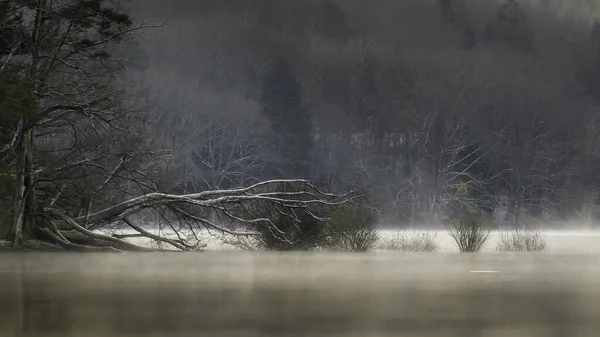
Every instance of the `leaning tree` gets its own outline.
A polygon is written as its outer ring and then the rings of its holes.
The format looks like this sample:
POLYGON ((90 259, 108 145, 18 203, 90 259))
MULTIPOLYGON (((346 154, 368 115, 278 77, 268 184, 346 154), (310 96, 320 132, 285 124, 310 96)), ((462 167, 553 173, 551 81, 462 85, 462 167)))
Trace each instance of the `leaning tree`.
POLYGON ((143 109, 133 109, 121 76, 125 68, 125 60, 117 56, 119 46, 151 24, 136 25, 118 0, 10 0, 0 2, 0 204, 0 217, 3 208, 9 210, 5 219, 0 218, 0 237, 10 240, 16 248, 35 238, 48 240, 67 249, 90 250, 102 249, 144 250, 119 237, 101 234, 95 230, 107 225, 119 223, 135 231, 135 235, 166 243, 178 249, 189 250, 198 246, 193 234, 197 228, 208 228, 234 235, 248 236, 257 235, 255 231, 244 231, 244 225, 261 224, 275 233, 281 232, 271 219, 245 216, 233 211, 247 203, 259 201, 296 221, 299 210, 320 220, 319 214, 310 209, 346 202, 354 195, 332 195, 303 180, 278 180, 261 182, 248 187, 180 194, 169 188, 177 178, 168 175, 169 163, 176 159, 178 151, 159 148, 160 142, 148 141, 147 131, 153 129, 143 109), (146 229, 139 222, 139 214, 149 212, 155 214, 171 228, 176 237, 166 237, 146 229), (207 208, 229 220, 217 223, 205 216, 207 208), (191 237, 183 236, 184 229, 188 229, 191 237))

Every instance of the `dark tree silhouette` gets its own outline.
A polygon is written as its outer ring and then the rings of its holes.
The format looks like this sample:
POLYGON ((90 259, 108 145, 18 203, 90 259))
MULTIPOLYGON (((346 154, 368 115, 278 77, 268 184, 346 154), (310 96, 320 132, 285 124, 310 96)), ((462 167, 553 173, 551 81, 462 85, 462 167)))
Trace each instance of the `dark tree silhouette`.
POLYGON ((302 96, 302 89, 298 81, 293 74, 287 61, 280 59, 275 61, 263 82, 261 101, 265 115, 270 119, 273 136, 273 146, 282 161, 279 169, 281 173, 288 177, 311 177, 311 157, 314 145, 312 138, 312 122, 311 117, 303 103, 302 96))

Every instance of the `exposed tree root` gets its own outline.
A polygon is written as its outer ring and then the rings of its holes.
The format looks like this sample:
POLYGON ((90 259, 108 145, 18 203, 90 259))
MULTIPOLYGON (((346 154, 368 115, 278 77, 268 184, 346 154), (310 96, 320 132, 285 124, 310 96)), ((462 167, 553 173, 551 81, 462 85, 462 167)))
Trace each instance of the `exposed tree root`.
POLYGON ((62 238, 55 234, 51 230, 45 229, 39 229, 51 242, 55 242, 57 244, 65 250, 73 251, 86 252, 124 252, 113 247, 107 246, 88 246, 72 243, 65 239, 64 236, 62 238))
POLYGON ((6 240, 0 240, 0 250, 7 250, 11 249, 12 245, 10 241, 6 240))
POLYGON ((90 231, 82 227, 76 222, 74 220, 58 210, 54 209, 47 209, 48 214, 59 218, 71 227, 71 228, 80 233, 84 236, 86 240, 93 239, 103 241, 105 241, 107 246, 111 247, 118 250, 133 251, 153 251, 153 249, 143 247, 132 244, 117 238, 101 234, 90 231))
POLYGON ((34 251, 57 252, 64 251, 64 248, 56 244, 54 244, 46 240, 36 239, 28 239, 22 241, 18 248, 15 249, 13 243, 7 240, 0 240, 0 252, 25 251, 34 251))

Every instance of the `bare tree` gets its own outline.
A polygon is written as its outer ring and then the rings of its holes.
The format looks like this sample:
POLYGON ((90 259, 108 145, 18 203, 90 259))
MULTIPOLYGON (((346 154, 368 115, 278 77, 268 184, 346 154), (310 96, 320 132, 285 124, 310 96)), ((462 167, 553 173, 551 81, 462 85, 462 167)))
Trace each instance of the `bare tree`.
MULTIPOLYGON (((38 152, 35 146, 40 139, 56 136, 58 131, 71 130, 71 146, 77 134, 84 130, 100 135, 108 129, 122 130, 122 120, 124 116, 114 109, 114 99, 118 94, 109 84, 119 61, 108 54, 112 46, 140 27, 134 27, 129 17, 111 3, 86 3, 39 0, 32 2, 9 1, 15 24, 21 32, 19 43, 25 45, 17 57, 7 57, 2 70, 15 74, 29 86, 26 91, 35 94, 35 106, 18 112, 18 121, 10 132, 14 140, 8 145, 12 154, 7 164, 14 173, 13 217, 10 228, 10 235, 16 246, 24 235, 28 235, 37 228, 38 207, 44 198, 39 192, 36 184, 54 181, 47 174, 52 171, 62 169, 65 163, 51 159, 43 164, 38 161, 38 152)), ((79 158, 79 162, 67 164, 72 167, 82 167, 95 161, 90 158, 79 158)), ((56 149, 65 153, 67 158, 74 158, 76 151, 72 146, 56 149)), ((107 169, 107 183, 111 181, 122 165, 116 165, 113 170, 107 169)))
POLYGON ((8 236, 16 248, 32 237, 41 237, 69 249, 91 249, 144 250, 121 239, 97 233, 91 229, 121 221, 144 237, 168 243, 179 249, 192 249, 197 246, 181 237, 174 240, 158 236, 135 224, 133 216, 142 211, 156 211, 178 233, 174 224, 210 228, 242 235, 254 235, 249 232, 231 231, 200 216, 196 209, 216 209, 239 223, 261 223, 272 227, 270 219, 246 219, 229 214, 228 206, 255 200, 262 200, 285 209, 308 209, 318 204, 327 205, 341 202, 350 197, 325 194, 306 181, 267 181, 246 187, 179 195, 171 193, 163 187, 166 164, 173 160, 173 151, 160 150, 143 139, 148 121, 143 111, 132 110, 124 93, 125 84, 118 78, 126 61, 114 55, 118 44, 134 36, 140 29, 152 26, 147 24, 135 25, 117 1, 73 1, 38 0, 33 2, 10 1, 12 11, 23 33, 20 40, 25 46, 18 56, 4 57, 2 71, 14 74, 25 84, 21 91, 33 97, 35 104, 17 112, 17 123, 10 125, 9 142, 3 146, 3 161, 9 169, 2 177, 9 177, 13 186, 12 221, 8 223, 8 236), (295 184, 300 186, 295 193, 278 192, 272 188, 264 193, 263 187, 295 184))

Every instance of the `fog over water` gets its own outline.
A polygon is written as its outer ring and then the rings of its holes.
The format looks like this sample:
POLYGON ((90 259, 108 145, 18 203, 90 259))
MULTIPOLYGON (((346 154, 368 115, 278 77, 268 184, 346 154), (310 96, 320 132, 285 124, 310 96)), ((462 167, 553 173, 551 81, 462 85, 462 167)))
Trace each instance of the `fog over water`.
POLYGON ((105 254, 0 254, 0 335, 5 336, 53 337, 58 336, 126 337, 149 336, 319 336, 486 336, 546 337, 551 336, 596 336, 599 328, 600 272, 599 256, 532 255, 528 254, 438 254, 382 253, 360 254, 336 253, 220 253, 105 254))
MULTIPOLYGON (((596 255, 600 254, 600 230, 542 230, 541 232, 544 236, 547 244, 547 248, 544 254, 558 255, 562 254, 573 255, 587 255, 589 254, 596 255)), ((418 227, 413 229, 382 229, 380 232, 379 242, 374 251, 382 252, 387 250, 379 246, 399 235, 403 235, 409 237, 425 233, 430 234, 438 244, 437 252, 442 253, 457 253, 458 249, 455 242, 445 229, 437 229, 429 230, 418 227)), ((208 251, 239 251, 239 248, 223 243, 222 236, 217 233, 213 232, 202 231, 197 234, 206 245, 205 249, 208 251)), ((503 234, 510 234, 514 232, 510 230, 504 231, 492 231, 487 242, 482 249, 483 253, 497 252, 498 242, 503 234)), ((156 243, 151 242, 147 239, 127 239, 130 241, 142 245, 150 247, 157 247, 156 243)), ((108 232, 111 233, 133 233, 132 231, 122 230, 108 232)), ((168 235, 169 231, 165 229, 162 233, 168 235)), ((175 237, 171 232, 170 236, 175 237)))
POLYGON ((44 1, 0 0, 0 265, 0 337, 309 337, 600 337, 600 27, 600 0, 142 0, 44 1), (480 253, 462 253, 442 224, 449 220, 479 234, 492 230, 480 253), (518 229, 536 229, 546 246, 538 252, 498 251, 504 236, 518 229), (340 235, 371 234, 380 229, 373 249, 349 249, 340 235), (405 250, 397 240, 424 237, 432 248, 405 250), (254 238, 265 251, 240 249, 246 242, 231 239, 254 238), (132 25, 152 25, 119 39, 132 25), (128 14, 99 6, 120 3, 128 14), (185 252, 157 251, 174 247, 185 252))

